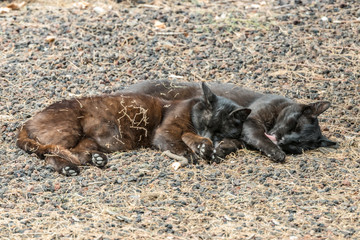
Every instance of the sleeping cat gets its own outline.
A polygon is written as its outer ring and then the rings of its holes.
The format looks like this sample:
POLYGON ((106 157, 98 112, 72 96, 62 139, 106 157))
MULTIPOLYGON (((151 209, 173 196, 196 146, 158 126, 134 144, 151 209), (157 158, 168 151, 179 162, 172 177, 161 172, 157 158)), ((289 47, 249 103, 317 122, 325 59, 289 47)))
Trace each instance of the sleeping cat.
MULTIPOLYGON (((269 156, 273 161, 280 162, 284 162, 286 153, 293 154, 299 154, 306 150, 310 150, 320 147, 328 147, 337 145, 322 135, 317 117, 330 107, 330 102, 322 101, 309 104, 300 104, 281 96, 257 93, 231 84, 210 84, 211 89, 216 95, 225 96, 240 105, 252 109, 251 113, 244 123, 242 133, 240 139, 225 139, 227 143, 223 150, 226 154, 240 147, 243 140, 247 146, 259 150, 269 156)), ((200 89, 198 84, 194 83, 175 83, 168 81, 147 81, 127 87, 126 91, 138 93, 145 93, 165 99, 185 99, 194 97, 200 95, 200 89)))
POLYGON ((58 172, 68 176, 79 174, 79 165, 92 164, 99 167, 105 166, 107 162, 106 152, 123 151, 152 146, 164 151, 169 150, 174 153, 190 157, 201 157, 209 160, 216 159, 213 142, 219 139, 228 137, 235 138, 240 135, 243 122, 250 113, 249 109, 243 108, 230 100, 217 96, 211 92, 207 86, 202 84, 202 96, 185 100, 169 101, 144 94, 133 93, 88 97, 78 99, 64 100, 53 104, 37 114, 23 125, 18 135, 17 146, 30 153, 34 153, 41 158, 45 158, 58 172), (225 129, 222 127, 225 123, 229 127, 225 129))
MULTIPOLYGON (((160 150, 172 149, 171 151, 179 155, 189 155, 183 143, 175 144, 177 142, 182 142, 189 146, 192 141, 197 138, 191 132, 183 134, 184 130, 190 126, 198 135, 211 140, 212 144, 197 146, 202 150, 200 155, 202 158, 217 162, 225 156, 222 149, 223 140, 228 138, 235 139, 240 138, 243 123, 252 110, 241 107, 234 102, 226 98, 213 94, 209 88, 203 83, 202 85, 204 100, 199 102, 196 97, 188 100, 181 100, 181 105, 176 105, 174 109, 170 108, 165 112, 163 121, 156 130, 152 144, 160 150), (199 103, 193 104, 194 100, 199 103), (185 119, 191 119, 191 122, 185 119)), ((192 152, 196 151, 192 148, 192 152)), ((194 147, 196 144, 192 144, 194 147)))

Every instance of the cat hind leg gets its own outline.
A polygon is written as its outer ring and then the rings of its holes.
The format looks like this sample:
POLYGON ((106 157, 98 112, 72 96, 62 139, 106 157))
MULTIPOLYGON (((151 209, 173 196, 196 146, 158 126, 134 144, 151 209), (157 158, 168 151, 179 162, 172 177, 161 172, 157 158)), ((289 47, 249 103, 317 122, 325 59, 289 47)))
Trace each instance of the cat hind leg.
POLYGON ((45 157, 46 162, 52 166, 57 172, 66 176, 74 176, 79 175, 80 171, 79 167, 75 164, 63 158, 56 156, 52 156, 50 155, 45 157))

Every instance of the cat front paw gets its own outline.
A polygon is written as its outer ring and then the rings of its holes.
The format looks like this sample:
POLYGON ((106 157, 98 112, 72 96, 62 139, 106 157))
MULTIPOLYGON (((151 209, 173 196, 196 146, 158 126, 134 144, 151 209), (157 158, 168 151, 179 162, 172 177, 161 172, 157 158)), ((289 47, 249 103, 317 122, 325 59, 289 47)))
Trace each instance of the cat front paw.
MULTIPOLYGON (((218 154, 218 150, 219 150, 221 149, 217 149, 217 148, 213 150, 213 153, 210 161, 208 162, 211 163, 218 163, 216 164, 220 163, 223 158, 224 157, 220 157, 218 154)), ((223 155, 221 152, 220 155, 223 155)))
POLYGON ((77 166, 73 165, 75 166, 66 166, 61 169, 61 174, 65 175, 66 176, 75 176, 79 175, 80 171, 80 170, 77 166))
POLYGON ((108 160, 105 154, 101 153, 93 153, 92 156, 91 160, 94 166, 100 167, 100 168, 105 166, 107 164, 108 160))
POLYGON ((213 157, 214 150, 212 142, 208 139, 204 139, 198 146, 198 153, 200 157, 206 160, 211 160, 213 157))
POLYGON ((228 155, 234 152, 236 152, 237 149, 236 146, 231 145, 223 144, 220 143, 216 148, 215 150, 216 154, 217 157, 224 158, 228 155))
POLYGON ((268 155, 271 159, 272 161, 281 163, 285 162, 286 154, 281 150, 274 150, 269 154, 268 155))

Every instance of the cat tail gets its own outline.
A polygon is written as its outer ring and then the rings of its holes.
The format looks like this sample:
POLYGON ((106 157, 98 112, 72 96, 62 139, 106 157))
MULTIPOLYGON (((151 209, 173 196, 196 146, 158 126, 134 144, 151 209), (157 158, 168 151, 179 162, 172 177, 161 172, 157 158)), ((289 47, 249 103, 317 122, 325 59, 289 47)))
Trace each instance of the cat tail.
POLYGON ((42 144, 39 142, 31 138, 30 137, 26 128, 26 127, 22 126, 19 132, 18 137, 16 143, 17 146, 22 149, 26 152, 32 154, 30 153, 35 153, 39 158, 43 159, 47 156, 53 156, 62 158, 67 160, 77 165, 81 165, 79 159, 75 156, 67 149, 59 145, 49 144, 42 144))

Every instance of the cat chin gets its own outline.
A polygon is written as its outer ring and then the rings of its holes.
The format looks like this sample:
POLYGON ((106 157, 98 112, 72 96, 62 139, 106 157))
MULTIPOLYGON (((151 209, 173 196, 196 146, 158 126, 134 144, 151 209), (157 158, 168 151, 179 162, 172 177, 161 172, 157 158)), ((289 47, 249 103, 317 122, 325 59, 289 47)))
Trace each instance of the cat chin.
POLYGON ((277 145, 278 143, 278 142, 275 135, 271 135, 266 133, 264 133, 266 137, 270 139, 273 143, 277 145))

